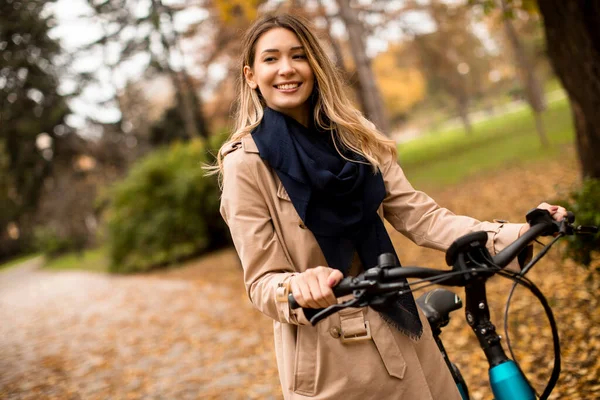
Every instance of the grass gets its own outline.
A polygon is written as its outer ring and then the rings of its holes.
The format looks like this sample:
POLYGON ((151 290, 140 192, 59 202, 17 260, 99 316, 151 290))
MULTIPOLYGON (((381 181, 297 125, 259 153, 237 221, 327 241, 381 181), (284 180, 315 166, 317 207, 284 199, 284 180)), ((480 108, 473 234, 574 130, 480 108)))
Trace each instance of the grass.
POLYGON ((514 162, 523 163, 531 160, 558 157, 564 145, 573 143, 574 134, 571 116, 566 99, 561 99, 550 104, 543 116, 543 122, 551 147, 542 148, 535 127, 534 118, 528 108, 509 114, 493 118, 474 124, 472 135, 467 135, 463 129, 454 129, 438 133, 431 133, 413 141, 398 146, 400 163, 412 183, 418 185, 448 185, 457 183, 471 175, 483 171, 501 167, 514 162))
POLYGON ((33 253, 27 255, 21 256, 13 259, 2 264, 0 264, 0 270, 4 270, 22 263, 39 256, 41 255, 38 253, 33 253))
POLYGON ((75 253, 69 253, 50 260, 45 264, 44 268, 50 270, 83 270, 93 272, 108 272, 108 259, 105 247, 98 247, 100 248, 85 250, 81 254, 75 253))

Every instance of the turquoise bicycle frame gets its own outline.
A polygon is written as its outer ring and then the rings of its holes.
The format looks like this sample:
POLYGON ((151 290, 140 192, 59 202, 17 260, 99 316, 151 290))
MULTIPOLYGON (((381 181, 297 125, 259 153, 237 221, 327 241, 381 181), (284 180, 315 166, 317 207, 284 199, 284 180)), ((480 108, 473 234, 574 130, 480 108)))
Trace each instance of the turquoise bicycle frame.
POLYGON ((536 400, 534 392, 513 360, 508 360, 489 369, 489 374, 490 384, 496 400, 536 400))

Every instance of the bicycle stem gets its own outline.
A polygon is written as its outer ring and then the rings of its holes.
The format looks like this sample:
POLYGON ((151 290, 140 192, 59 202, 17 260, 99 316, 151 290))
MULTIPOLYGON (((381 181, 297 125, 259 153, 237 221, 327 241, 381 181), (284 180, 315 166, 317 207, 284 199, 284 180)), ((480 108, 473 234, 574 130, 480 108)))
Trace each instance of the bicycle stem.
POLYGON ((469 325, 473 330, 485 354, 491 368, 509 360, 500 344, 501 338, 496 332, 496 327, 491 323, 485 287, 485 277, 474 278, 474 281, 465 286, 466 299, 465 308, 466 318, 469 325))

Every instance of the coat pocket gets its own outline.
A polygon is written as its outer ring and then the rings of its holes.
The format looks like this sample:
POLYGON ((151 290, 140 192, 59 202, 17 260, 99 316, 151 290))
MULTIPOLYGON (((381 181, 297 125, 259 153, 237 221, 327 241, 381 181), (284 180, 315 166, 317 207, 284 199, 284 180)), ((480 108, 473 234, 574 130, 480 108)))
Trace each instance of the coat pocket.
POLYGON ((297 330, 295 354, 293 391, 304 396, 314 396, 316 392, 317 357, 317 353, 319 345, 319 335, 317 329, 309 325, 299 325, 297 330))

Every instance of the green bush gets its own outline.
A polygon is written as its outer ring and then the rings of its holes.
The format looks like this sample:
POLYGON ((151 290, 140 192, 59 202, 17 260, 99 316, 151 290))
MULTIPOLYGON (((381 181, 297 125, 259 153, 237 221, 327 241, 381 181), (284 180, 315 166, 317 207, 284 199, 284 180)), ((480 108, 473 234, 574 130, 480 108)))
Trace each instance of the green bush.
POLYGON ((36 250, 41 252, 48 258, 54 258, 70 251, 77 250, 83 247, 84 244, 73 238, 70 238, 64 235, 59 234, 57 230, 50 226, 42 226, 34 228, 34 246, 36 250))
POLYGON ((216 176, 206 177, 202 168, 202 163, 211 162, 205 143, 199 139, 186 143, 176 143, 168 147, 157 150, 144 158, 134 165, 126 178, 111 191, 108 213, 108 241, 112 272, 126 273, 144 271, 157 267, 164 266, 223 246, 229 243, 229 233, 219 213, 219 202, 220 194, 216 176))
MULTIPOLYGON (((578 190, 572 191, 567 199, 558 201, 558 203, 564 206, 575 214, 576 218, 575 225, 591 225, 600 226, 600 180, 592 179, 586 179, 578 190)), ((583 265, 589 267, 593 259, 594 253, 600 252, 600 233, 593 235, 586 235, 570 236, 565 239, 567 243, 566 256, 583 265)))

